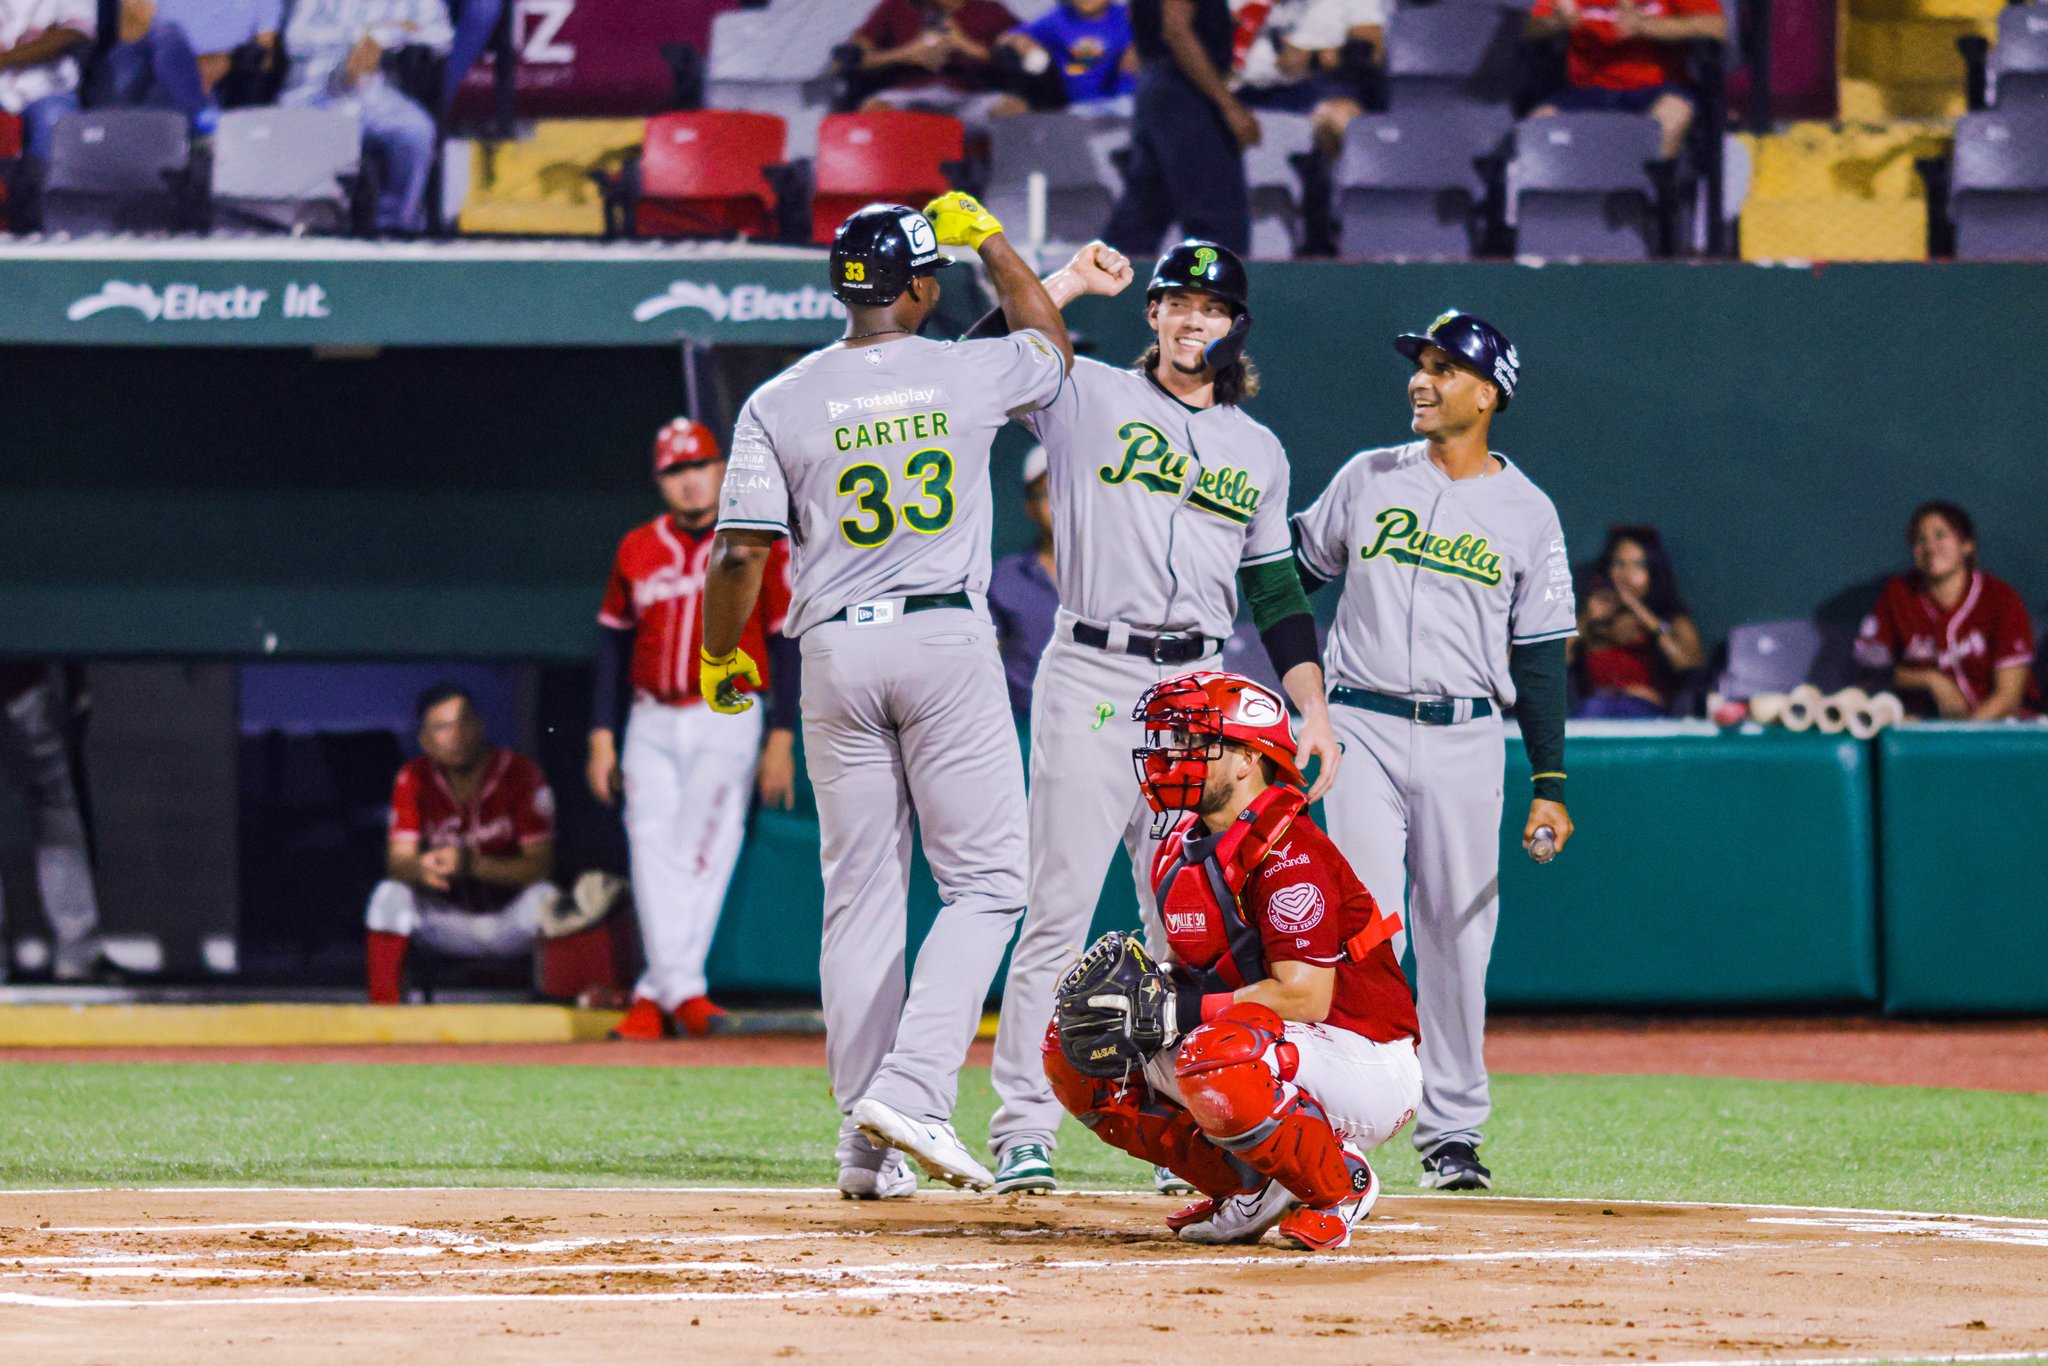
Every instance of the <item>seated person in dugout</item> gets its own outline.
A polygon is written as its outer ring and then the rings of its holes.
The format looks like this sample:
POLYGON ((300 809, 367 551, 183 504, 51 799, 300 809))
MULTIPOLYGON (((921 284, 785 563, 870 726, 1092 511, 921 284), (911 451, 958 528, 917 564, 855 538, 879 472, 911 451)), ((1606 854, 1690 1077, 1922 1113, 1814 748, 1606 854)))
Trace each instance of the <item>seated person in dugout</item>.
POLYGON ((457 686, 442 684, 425 691, 417 705, 421 754, 402 767, 394 786, 385 878, 375 889, 368 904, 368 993, 372 1003, 399 1003, 405 954, 413 939, 438 952, 457 957, 511 957, 532 952, 557 914, 560 893, 550 881, 554 850, 554 800, 540 767, 525 756, 489 745, 472 696, 457 686))
POLYGON ((1060 984, 1044 1048, 1045 1069, 1062 1104, 1106 1143, 1181 1176, 1206 1197, 1166 1219, 1183 1240, 1202 1244, 1255 1243, 1276 1226, 1281 1243, 1316 1251, 1344 1248, 1377 1199, 1380 1184, 1364 1154, 1404 1129, 1420 1101, 1414 999, 1391 946, 1401 920, 1381 910, 1307 811, 1290 717, 1280 696, 1237 674, 1198 671, 1157 683, 1137 703, 1146 743, 1133 752, 1142 787, 1165 835, 1152 868, 1170 951, 1162 968, 1131 938, 1113 932, 1091 947, 1060 984))
POLYGON ((1679 593, 1670 561, 1655 528, 1645 525, 1611 527, 1580 603, 1577 637, 1566 641, 1568 657, 1576 670, 1581 700, 1574 715, 1582 718, 1655 719, 1669 714, 1684 677, 1702 665, 1704 653, 1698 630, 1679 593))

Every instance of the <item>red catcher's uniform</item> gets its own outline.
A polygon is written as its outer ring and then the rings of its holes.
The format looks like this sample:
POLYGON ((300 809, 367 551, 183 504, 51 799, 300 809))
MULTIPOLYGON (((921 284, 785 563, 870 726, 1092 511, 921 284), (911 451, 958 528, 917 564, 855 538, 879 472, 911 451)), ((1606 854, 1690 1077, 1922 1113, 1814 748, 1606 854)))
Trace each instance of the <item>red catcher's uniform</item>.
MULTIPOLYGON (((1937 668, 1954 683, 1972 708, 1993 694, 1997 670, 2032 663, 2036 645, 2031 620, 2020 595, 2004 581, 1974 570, 1966 591, 1953 612, 1945 610, 1908 575, 1894 576, 1886 585, 1872 613, 1863 620, 1855 649, 1857 663, 1871 669, 1924 666, 1937 668)), ((2042 704, 2037 680, 2030 678, 2021 708, 2024 715, 2037 712, 2042 704)))
MULTIPOLYGON (((1628 91, 1686 84, 1684 45, 1622 36, 1614 20, 1620 8, 1611 0, 1589 0, 1579 6, 1580 21, 1568 33, 1567 80, 1573 87, 1628 91)), ((1723 13, 1719 0, 1640 0, 1640 13, 1649 18, 1689 18, 1723 13)), ((1555 0, 1537 0, 1530 14, 1535 18, 1548 18, 1556 13, 1555 0)))
MULTIPOLYGON (((635 695, 621 754, 632 885, 647 967, 634 992, 671 1013, 684 1002, 707 994, 706 959, 741 847, 762 743, 763 709, 758 705, 738 715, 719 715, 704 704, 698 689, 704 583, 714 537, 680 530, 667 513, 625 535, 620 545, 598 619, 606 628, 634 631, 631 677, 635 695)), ((787 541, 772 546, 755 612, 743 629, 740 644, 769 680, 768 635, 781 633, 790 601, 787 541)))
MULTIPOLYGON (((1233 953, 1219 907, 1169 897, 1166 882, 1185 852, 1194 858, 1210 840, 1187 841, 1193 817, 1162 841, 1152 874, 1166 920, 1171 957, 1184 968, 1221 978, 1212 990, 1229 990, 1272 975, 1271 963, 1293 961, 1335 967, 1336 981, 1330 1012, 1323 1023, 1287 1022, 1286 1035, 1300 1057, 1292 1082, 1319 1101, 1340 1136, 1368 1150, 1389 1140, 1410 1121, 1421 1098, 1421 1075, 1416 1050, 1419 1033, 1412 994, 1389 942, 1381 940, 1356 964, 1344 958, 1344 943, 1378 921, 1380 909, 1333 844, 1305 813, 1298 814, 1251 872, 1238 899, 1245 925, 1258 930, 1258 959, 1239 967, 1245 948, 1233 953)), ((1164 1050, 1145 1067, 1147 1083, 1179 1104, 1185 1104, 1175 1073, 1174 1050, 1164 1050)))
MULTIPOLYGON (((512 751, 494 748, 487 753, 484 778, 468 804, 459 802, 437 766, 426 756, 414 758, 401 769, 393 789, 390 834, 416 836, 421 852, 454 845, 486 858, 513 858, 530 844, 554 838, 554 799, 542 772, 534 762, 512 751)), ((464 910, 479 914, 502 909, 518 892, 466 879, 453 883, 447 900, 464 910)))
MULTIPOLYGON (((631 675, 636 697, 674 705, 699 701, 697 660, 702 640, 703 592, 713 533, 679 530, 666 513, 628 533, 620 543, 598 618, 607 628, 635 630, 631 675)), ((788 550, 785 540, 776 540, 771 550, 756 610, 743 629, 740 645, 762 668, 764 684, 768 682, 767 634, 781 632, 789 603, 788 550)))

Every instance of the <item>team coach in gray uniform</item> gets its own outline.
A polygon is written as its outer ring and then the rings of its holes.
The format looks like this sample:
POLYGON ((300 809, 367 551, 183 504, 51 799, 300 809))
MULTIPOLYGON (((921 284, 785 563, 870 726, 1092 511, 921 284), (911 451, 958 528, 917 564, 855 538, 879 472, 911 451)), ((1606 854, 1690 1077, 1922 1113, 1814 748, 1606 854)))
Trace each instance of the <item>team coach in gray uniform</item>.
POLYGON ((1573 828, 1564 804, 1565 639, 1575 634, 1575 611, 1564 539, 1554 505, 1520 469, 1487 446, 1490 423, 1517 391, 1520 359, 1505 337, 1481 319, 1449 311, 1424 333, 1399 336, 1394 346, 1415 363, 1407 388, 1415 443, 1357 453, 1294 524, 1297 567, 1309 590, 1341 578, 1342 595, 1324 653, 1333 723, 1346 755, 1325 805, 1336 845, 1383 907, 1405 908, 1414 945, 1424 1091, 1413 1140, 1423 1155, 1423 1186, 1450 1189, 1490 1188, 1492 1175, 1476 1156, 1490 1105, 1484 1058, 1485 980, 1498 912, 1499 831, 1503 812, 1503 708, 1515 706, 1535 778, 1522 841, 1540 859, 1563 847, 1573 828))
POLYGON ((985 594, 991 571, 990 441, 1007 420, 1055 401, 1073 360, 1060 312, 991 216, 967 195, 945 195, 921 213, 901 205, 869 205, 840 226, 830 260, 832 290, 850 308, 846 337, 796 364, 752 394, 736 424, 706 588, 702 695, 720 711, 746 705, 730 681, 755 669, 737 645, 775 537, 795 542, 789 632, 801 642, 803 739, 819 805, 824 891, 821 973, 830 1078, 842 1114, 839 1189, 853 1199, 906 1195, 916 1188, 904 1151, 940 1181, 984 1189, 994 1178, 961 1144, 950 1122, 962 1066, 993 978, 1025 902, 1026 808, 1020 752, 985 594), (940 343, 916 335, 939 300, 940 244, 977 248, 1011 331, 1004 338, 940 343), (914 818, 943 901, 905 993, 904 958, 914 818))

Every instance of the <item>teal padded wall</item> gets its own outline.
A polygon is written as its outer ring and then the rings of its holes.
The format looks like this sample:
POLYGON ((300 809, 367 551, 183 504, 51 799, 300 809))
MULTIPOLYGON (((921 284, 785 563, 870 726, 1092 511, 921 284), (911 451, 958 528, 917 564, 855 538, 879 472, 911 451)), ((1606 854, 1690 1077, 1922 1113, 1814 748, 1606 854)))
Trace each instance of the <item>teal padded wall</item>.
POLYGON ((2048 1012, 2048 729, 2037 727, 1932 725, 1884 732, 1879 745, 1879 798, 1883 853, 1886 1010, 1896 1013, 2048 1012))

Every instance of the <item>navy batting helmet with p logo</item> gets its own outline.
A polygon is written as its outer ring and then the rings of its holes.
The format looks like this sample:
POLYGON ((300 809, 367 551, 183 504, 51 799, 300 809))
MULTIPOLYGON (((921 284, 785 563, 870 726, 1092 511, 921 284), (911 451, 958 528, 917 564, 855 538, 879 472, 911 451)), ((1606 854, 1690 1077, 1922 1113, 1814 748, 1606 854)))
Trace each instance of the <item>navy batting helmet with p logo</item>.
POLYGON ((1516 349, 1498 329, 1478 317, 1451 309, 1438 316, 1424 333, 1403 333, 1394 340, 1394 347, 1411 361, 1417 361, 1425 347, 1433 345, 1442 349, 1457 363, 1496 385, 1501 395, 1500 407, 1504 412, 1518 388, 1520 367, 1516 349))

